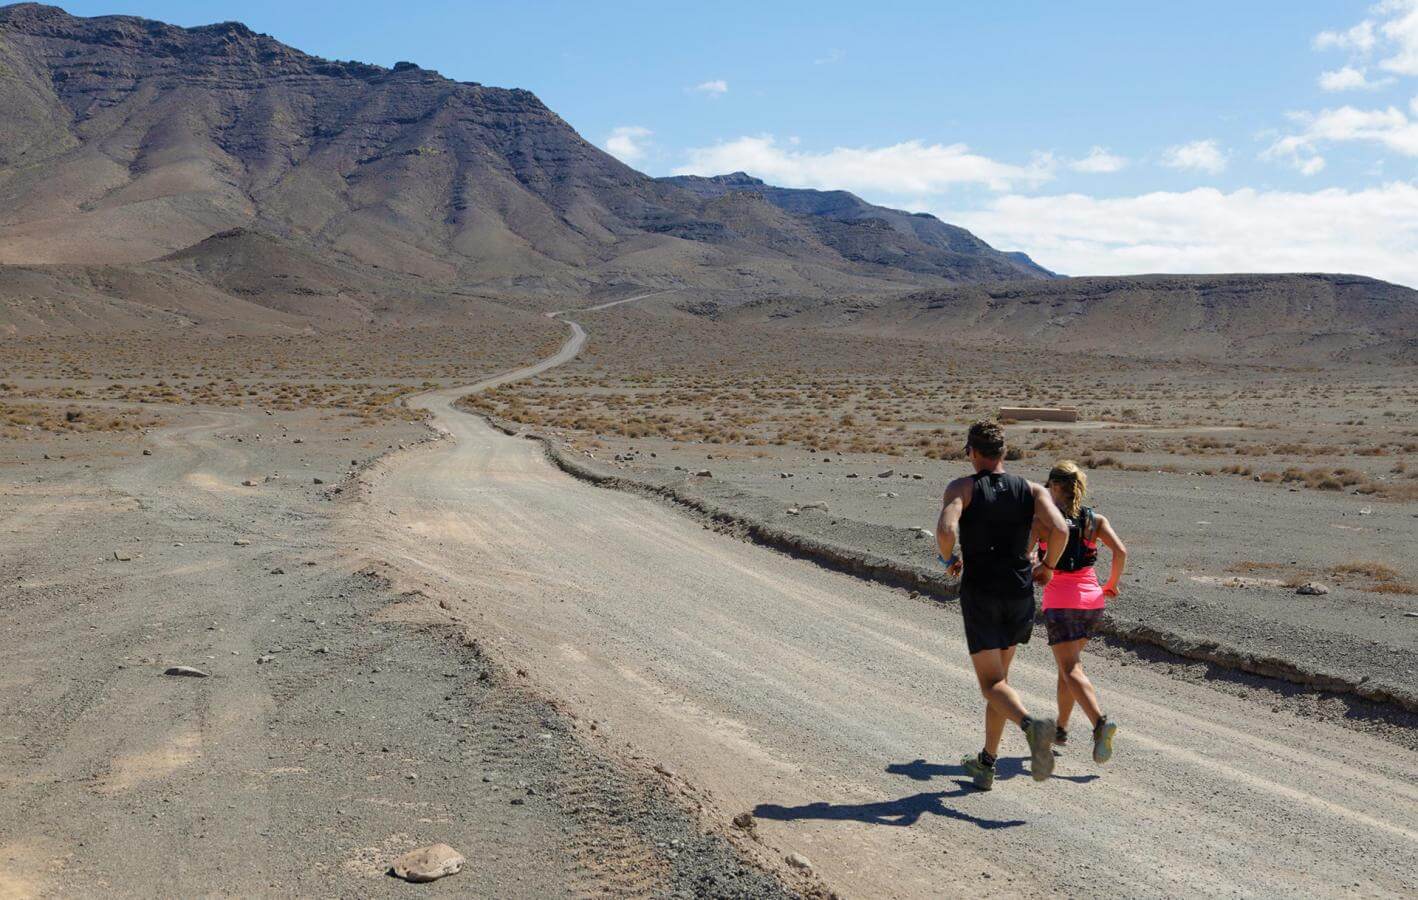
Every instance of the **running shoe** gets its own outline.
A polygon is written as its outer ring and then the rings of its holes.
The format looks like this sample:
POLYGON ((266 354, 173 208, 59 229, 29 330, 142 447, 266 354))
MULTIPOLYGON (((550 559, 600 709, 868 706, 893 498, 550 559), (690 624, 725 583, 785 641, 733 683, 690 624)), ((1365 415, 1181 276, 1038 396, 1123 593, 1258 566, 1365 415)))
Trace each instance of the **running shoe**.
POLYGON ((981 791, 988 791, 992 789, 995 773, 994 767, 985 765, 977 755, 971 754, 962 759, 962 765, 971 779, 974 786, 981 791))
POLYGON ((1118 725, 1102 717, 1093 729, 1093 760, 1100 765, 1109 761, 1113 752, 1113 741, 1118 725))
POLYGON ((1051 777, 1054 767, 1055 761, 1052 749, 1056 733, 1056 721, 1051 718, 1031 719, 1025 733, 1026 738, 1031 751, 1031 775, 1035 781, 1044 781, 1051 777))

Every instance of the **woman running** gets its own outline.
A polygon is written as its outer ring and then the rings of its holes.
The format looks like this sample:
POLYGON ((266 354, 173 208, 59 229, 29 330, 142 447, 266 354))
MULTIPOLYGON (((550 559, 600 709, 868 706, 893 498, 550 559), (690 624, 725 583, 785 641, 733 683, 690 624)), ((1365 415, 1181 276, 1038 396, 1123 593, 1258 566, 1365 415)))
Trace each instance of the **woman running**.
MULTIPOLYGON (((1071 460, 1061 460, 1051 469, 1046 484, 1054 501, 1069 523, 1069 541, 1052 577, 1044 587, 1042 604, 1048 640, 1058 666, 1057 696, 1058 706, 1055 746, 1066 746, 1068 722, 1076 702, 1092 724, 1094 762, 1101 764, 1110 760, 1116 727, 1102 712, 1093 686, 1081 667, 1081 654, 1102 615, 1107 597, 1118 597, 1120 580, 1126 563, 1127 551, 1106 517, 1083 505, 1087 487, 1087 475, 1071 460), (1111 550, 1111 569, 1107 583, 1100 585, 1094 568, 1099 540, 1111 550)), ((1047 545, 1039 541, 1041 550, 1047 545)))

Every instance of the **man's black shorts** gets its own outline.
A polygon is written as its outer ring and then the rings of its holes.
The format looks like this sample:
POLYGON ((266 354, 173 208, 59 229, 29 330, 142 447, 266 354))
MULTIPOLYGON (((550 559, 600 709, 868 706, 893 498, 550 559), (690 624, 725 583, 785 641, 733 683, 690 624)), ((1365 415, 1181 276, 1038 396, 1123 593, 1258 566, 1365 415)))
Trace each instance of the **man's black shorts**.
POLYGON ((1015 591, 1004 593, 989 593, 962 587, 960 602, 968 651, 972 655, 983 650, 1002 649, 1028 642, 1032 632, 1035 614, 1035 600, 1032 590, 1026 593, 1015 591))

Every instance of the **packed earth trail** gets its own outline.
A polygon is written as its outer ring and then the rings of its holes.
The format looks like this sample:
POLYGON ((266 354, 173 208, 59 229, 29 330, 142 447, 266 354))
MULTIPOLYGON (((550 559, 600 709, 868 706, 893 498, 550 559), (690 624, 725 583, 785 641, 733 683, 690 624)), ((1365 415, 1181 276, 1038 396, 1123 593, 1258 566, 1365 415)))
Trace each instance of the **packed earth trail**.
MULTIPOLYGON (((1409 896, 1418 888, 1418 754, 1378 736, 1297 716, 1253 699, 1170 678, 1158 669, 1102 656, 1088 662, 1106 709, 1121 726, 1114 763, 1097 768, 1082 747, 1069 747, 1047 784, 1030 781, 1022 735, 1007 733, 996 789, 984 794, 966 786, 958 761, 981 746, 981 702, 966 654, 957 610, 831 571, 716 533, 687 515, 639 496, 588 486, 551 466, 538 443, 506 435, 453 406, 459 395, 537 373, 574 356, 586 338, 581 325, 569 321, 573 336, 545 364, 468 387, 413 398, 450 439, 380 461, 370 473, 369 519, 346 523, 360 532, 369 552, 448 607, 487 648, 633 758, 695 786, 721 823, 751 812, 757 837, 776 860, 804 856, 828 885, 850 896, 930 897, 948 893, 1118 892, 1134 896, 1304 893, 1409 896)), ((1041 637, 1020 650, 1012 677, 1032 710, 1047 712, 1054 699, 1054 665, 1041 637)))

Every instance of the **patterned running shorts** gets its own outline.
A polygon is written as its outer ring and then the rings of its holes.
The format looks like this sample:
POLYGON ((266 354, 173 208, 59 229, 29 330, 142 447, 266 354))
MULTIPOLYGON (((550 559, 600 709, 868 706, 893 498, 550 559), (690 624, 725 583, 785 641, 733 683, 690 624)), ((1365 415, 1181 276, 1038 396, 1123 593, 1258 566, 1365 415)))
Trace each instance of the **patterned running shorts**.
POLYGON ((1102 608, 1092 609, 1055 608, 1044 610, 1044 618, 1047 634, 1048 644, 1051 646, 1056 644, 1091 638, 1103 613, 1102 608))

